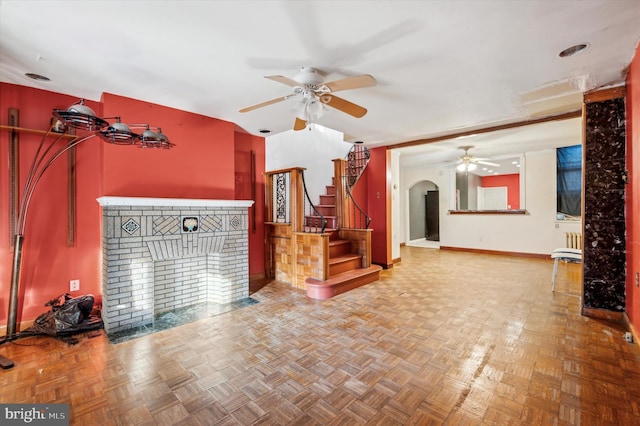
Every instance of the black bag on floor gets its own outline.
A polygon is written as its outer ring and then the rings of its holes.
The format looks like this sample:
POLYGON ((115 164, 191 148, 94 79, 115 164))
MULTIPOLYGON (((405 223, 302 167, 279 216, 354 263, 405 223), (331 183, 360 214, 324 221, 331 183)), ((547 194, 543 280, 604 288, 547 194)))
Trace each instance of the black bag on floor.
POLYGON ((99 329, 103 327, 103 323, 101 318, 91 315, 94 303, 94 296, 90 294, 73 298, 67 293, 49 301, 44 305, 52 307, 49 311, 38 316, 34 322, 33 326, 24 331, 45 334, 52 336, 69 335, 86 331, 99 329))

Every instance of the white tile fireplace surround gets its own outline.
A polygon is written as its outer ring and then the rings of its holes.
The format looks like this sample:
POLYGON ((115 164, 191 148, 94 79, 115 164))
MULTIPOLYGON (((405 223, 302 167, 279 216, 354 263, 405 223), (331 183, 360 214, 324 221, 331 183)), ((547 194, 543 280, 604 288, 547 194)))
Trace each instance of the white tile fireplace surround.
POLYGON ((248 244, 248 209, 254 201, 121 197, 105 197, 96 199, 102 207, 102 294, 103 300, 102 313, 106 334, 135 328, 152 323, 155 314, 200 303, 230 303, 249 297, 248 244))

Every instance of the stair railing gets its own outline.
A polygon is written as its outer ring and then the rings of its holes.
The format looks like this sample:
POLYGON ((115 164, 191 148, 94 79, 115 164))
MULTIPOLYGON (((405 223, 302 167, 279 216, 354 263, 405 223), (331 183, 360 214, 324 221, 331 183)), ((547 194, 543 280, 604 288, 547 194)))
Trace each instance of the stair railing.
POLYGON ((343 222, 344 227, 354 229, 368 229, 371 219, 364 211, 356 202, 351 193, 351 189, 347 187, 346 189, 347 199, 346 206, 348 213, 344 219, 343 222))
POLYGON ((325 231, 327 220, 314 205, 308 193, 304 177, 304 173, 302 171, 301 175, 304 192, 303 208, 304 214, 304 232, 315 233, 324 233, 325 231))
POLYGON ((369 161, 370 155, 369 151, 365 146, 360 143, 355 143, 347 155, 345 159, 334 160, 334 174, 336 181, 341 183, 336 188, 336 208, 340 215, 340 226, 344 228, 359 229, 368 229, 371 219, 357 203, 353 195, 353 188, 362 175, 369 161))
POLYGON ((347 182, 349 189, 353 188, 366 168, 370 158, 370 151, 360 142, 355 142, 346 157, 346 166, 345 175, 348 177, 347 182))

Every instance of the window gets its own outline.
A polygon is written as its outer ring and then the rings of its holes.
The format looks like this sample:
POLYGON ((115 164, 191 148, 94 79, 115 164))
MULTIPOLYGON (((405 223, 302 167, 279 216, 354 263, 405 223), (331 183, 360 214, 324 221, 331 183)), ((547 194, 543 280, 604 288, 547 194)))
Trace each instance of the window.
POLYGON ((582 166, 582 145, 576 145, 557 149, 557 214, 558 219, 563 219, 567 216, 580 217, 581 213, 582 166))

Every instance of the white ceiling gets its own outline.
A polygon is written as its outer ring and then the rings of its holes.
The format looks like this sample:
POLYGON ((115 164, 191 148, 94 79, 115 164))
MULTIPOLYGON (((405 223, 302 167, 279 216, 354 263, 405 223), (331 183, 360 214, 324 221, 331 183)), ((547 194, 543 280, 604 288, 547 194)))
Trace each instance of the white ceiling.
MULTIPOLYGON (((0 0, 0 81, 40 88, 97 101, 103 92, 144 100, 230 121, 251 134, 260 134, 258 129, 270 129, 273 134, 290 130, 294 123, 293 99, 242 114, 238 109, 289 94, 292 88, 262 77, 269 75, 295 76, 301 66, 315 67, 330 81, 361 74, 370 74, 379 82, 375 87, 341 91, 339 96, 367 108, 369 113, 359 120, 334 109, 320 117, 318 124, 343 132, 346 140, 362 140, 370 148, 532 119, 580 108, 581 92, 622 83, 640 37, 640 0, 611 0, 513 1, 497 0, 365 1, 171 0, 100 1, 34 1, 0 0), (589 49, 569 58, 559 58, 558 52, 577 43, 588 43, 589 49), (24 77, 28 71, 50 77, 50 82, 40 82, 24 77)), ((458 156, 450 150, 466 144, 479 147, 471 153, 485 157, 495 154, 481 152, 491 140, 449 141, 449 158, 458 156)), ((556 138, 541 127, 534 139, 540 141, 556 138)), ((431 161, 424 158, 412 160, 407 152, 402 161, 431 161)), ((513 138, 502 145, 509 146, 515 143, 513 138)))

